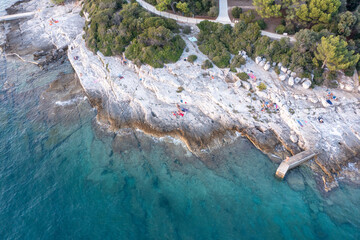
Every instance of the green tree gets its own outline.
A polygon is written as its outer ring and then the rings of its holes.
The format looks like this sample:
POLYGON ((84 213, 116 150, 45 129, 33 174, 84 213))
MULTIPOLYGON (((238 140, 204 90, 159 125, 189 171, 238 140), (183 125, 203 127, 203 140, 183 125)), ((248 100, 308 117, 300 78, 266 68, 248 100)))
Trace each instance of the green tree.
POLYGON ((335 14, 338 10, 341 4, 340 0, 309 0, 308 2, 301 5, 298 9, 296 13, 296 14, 300 20, 307 22, 316 23, 329 23, 331 19, 333 14, 335 14))
POLYGON ((188 4, 185 2, 179 2, 176 4, 176 8, 180 10, 181 12, 185 13, 185 14, 189 12, 188 4))
POLYGON ((234 7, 233 9, 232 7, 231 13, 234 18, 239 18, 241 13, 242 13, 242 8, 238 7, 234 7))
POLYGON ((339 17, 340 18, 337 28, 338 26, 338 33, 347 37, 351 35, 352 29, 354 26, 357 20, 356 16, 350 12, 348 10, 347 12, 341 13, 339 17))
POLYGON ((156 10, 157 9, 159 11, 163 11, 167 10, 168 6, 171 6, 172 9, 175 14, 174 4, 177 3, 172 0, 157 0, 156 10))
POLYGON ((359 6, 360 2, 359 0, 347 0, 347 4, 346 6, 349 11, 353 11, 354 10, 359 6))
POLYGON ((352 66, 356 65, 359 60, 360 56, 359 54, 354 54, 354 51, 349 51, 347 48, 348 43, 340 38, 339 35, 335 37, 332 35, 328 37, 322 37, 321 42, 318 46, 315 52, 315 56, 314 61, 315 65, 318 65, 318 61, 322 62, 321 68, 327 67, 330 71, 344 70, 352 66))
POLYGON ((321 38, 319 33, 313 31, 308 29, 303 29, 296 33, 295 35, 296 43, 295 41, 294 48, 297 52, 304 53, 310 51, 310 52, 314 52, 316 48, 316 44, 320 39, 321 38))
POLYGON ((256 8, 256 10, 261 17, 264 18, 277 17, 281 16, 281 11, 280 13, 281 5, 277 4, 276 5, 274 0, 253 0, 253 4, 256 8))

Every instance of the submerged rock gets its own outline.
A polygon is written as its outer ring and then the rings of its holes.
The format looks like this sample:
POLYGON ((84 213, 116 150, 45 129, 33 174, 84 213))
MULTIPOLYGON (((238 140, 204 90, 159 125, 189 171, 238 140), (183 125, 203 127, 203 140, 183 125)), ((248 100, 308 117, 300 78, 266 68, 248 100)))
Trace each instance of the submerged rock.
POLYGON ((290 187, 291 188, 295 191, 301 191, 305 190, 305 186, 304 179, 301 173, 300 173, 296 170, 292 171, 289 171, 288 175, 286 177, 287 182, 290 187))

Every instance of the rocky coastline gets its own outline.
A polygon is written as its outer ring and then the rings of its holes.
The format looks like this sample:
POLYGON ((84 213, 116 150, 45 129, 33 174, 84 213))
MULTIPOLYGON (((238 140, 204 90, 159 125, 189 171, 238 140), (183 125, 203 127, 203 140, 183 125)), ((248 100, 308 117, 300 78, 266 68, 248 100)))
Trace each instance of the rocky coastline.
MULTIPOLYGON (((201 69, 201 63, 207 58, 198 49, 195 43, 188 40, 189 35, 182 35, 187 45, 187 49, 177 63, 167 65, 162 69, 154 69, 148 66, 137 67, 129 61, 123 62, 120 57, 105 57, 100 52, 94 54, 86 48, 82 35, 82 31, 85 21, 79 14, 81 7, 78 2, 55 7, 49 0, 33 1, 14 5, 8 12, 13 13, 40 10, 33 18, 11 21, 7 23, 6 43, 2 46, 6 55, 17 54, 27 61, 36 62, 44 72, 48 64, 54 61, 61 61, 68 57, 92 106, 97 109, 97 120, 114 132, 127 128, 139 129, 156 137, 169 136, 180 139, 192 153, 205 159, 213 149, 217 149, 232 141, 239 133, 247 138, 274 161, 279 162, 287 156, 296 154, 306 149, 315 149, 320 152, 317 158, 306 163, 315 173, 322 189, 328 191, 338 186, 338 181, 344 181, 360 184, 359 164, 360 156, 360 94, 352 89, 328 89, 324 86, 306 90, 299 84, 289 84, 285 81, 281 81, 272 68, 267 69, 248 58, 246 64, 239 71, 254 73, 256 80, 242 81, 227 69, 214 68, 206 70, 201 69), (330 90, 339 100, 332 105, 327 105, 326 96, 330 90), (176 103, 187 109, 183 117, 172 113, 177 111, 176 103), (261 109, 265 102, 276 103, 279 109, 261 109), (183 60, 193 53, 199 58, 194 64, 183 60), (266 84, 267 89, 263 91, 257 88, 260 82, 266 84), (317 120, 318 116, 322 116, 325 121, 322 125, 317 120), (59 23, 49 24, 50 19, 56 19, 59 23)), ((191 36, 196 36, 197 30, 196 26, 192 24, 193 32, 191 36)))

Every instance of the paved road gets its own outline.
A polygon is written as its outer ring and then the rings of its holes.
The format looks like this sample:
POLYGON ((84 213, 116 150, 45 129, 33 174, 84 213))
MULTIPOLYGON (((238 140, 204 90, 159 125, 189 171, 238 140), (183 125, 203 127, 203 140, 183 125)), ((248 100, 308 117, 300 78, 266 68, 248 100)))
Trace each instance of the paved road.
POLYGON ((231 21, 228 14, 228 5, 227 0, 219 0, 219 14, 216 20, 216 22, 218 22, 226 24, 231 24, 231 21))

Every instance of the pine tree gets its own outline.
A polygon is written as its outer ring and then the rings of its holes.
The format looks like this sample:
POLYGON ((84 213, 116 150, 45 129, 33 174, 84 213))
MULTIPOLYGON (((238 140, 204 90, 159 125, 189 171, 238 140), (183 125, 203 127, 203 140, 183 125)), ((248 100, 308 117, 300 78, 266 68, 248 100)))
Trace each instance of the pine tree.
POLYGON ((189 11, 188 4, 185 2, 179 2, 176 4, 176 8, 180 10, 180 11, 184 13, 188 13, 189 11))
POLYGON ((306 3, 302 4, 298 10, 297 10, 296 14, 298 17, 300 19, 307 22, 318 23, 329 23, 331 19, 333 14, 337 12, 341 4, 340 0, 311 0, 306 3))
POLYGON ((253 0, 253 4, 256 8, 256 10, 260 16, 264 18, 277 17, 281 16, 281 11, 280 13, 281 7, 281 5, 277 4, 276 5, 274 0, 253 0))
POLYGON ((315 57, 313 60, 316 65, 318 65, 318 61, 322 61, 322 68, 326 67, 331 71, 344 70, 352 66, 356 65, 360 57, 359 53, 354 55, 354 51, 349 51, 347 48, 347 42, 343 40, 338 36, 335 37, 332 35, 328 37, 322 37, 321 42, 318 46, 315 52, 315 57))

